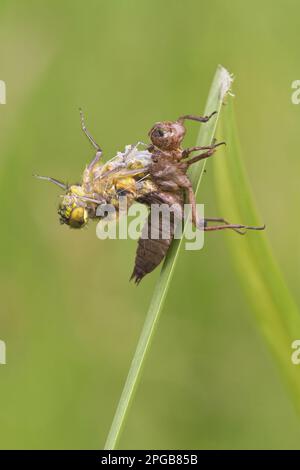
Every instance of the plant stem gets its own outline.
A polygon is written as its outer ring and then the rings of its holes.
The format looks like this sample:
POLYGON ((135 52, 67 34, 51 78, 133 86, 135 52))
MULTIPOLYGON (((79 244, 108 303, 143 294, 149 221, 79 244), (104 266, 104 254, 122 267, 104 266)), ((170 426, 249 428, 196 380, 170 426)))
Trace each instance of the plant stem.
MULTIPOLYGON (((128 374, 114 417, 105 445, 105 449, 112 450, 116 448, 119 439, 135 392, 141 375, 141 373, 159 318, 171 281, 183 238, 173 241, 164 263, 152 297, 146 318, 128 374)), ((230 88, 231 82, 231 77, 227 70, 219 65, 216 72, 211 87, 205 109, 205 115, 208 115, 215 111, 219 112, 209 122, 201 126, 196 146, 211 145, 214 136, 223 100, 230 88)), ((205 159, 203 163, 199 163, 194 166, 189 174, 196 195, 199 188, 205 165, 205 159)))
MULTIPOLYGON (((228 237, 231 254, 238 273, 238 278, 247 296, 255 321, 257 328, 273 354, 280 371, 287 384, 297 410, 300 414, 300 376, 299 371, 291 359, 293 351, 292 344, 300 335, 300 317, 299 310, 274 257, 267 236, 271 229, 268 225, 266 231, 258 236, 254 233, 248 233, 246 237, 236 240, 232 237, 228 237)), ((242 159, 235 119, 233 99, 230 99, 222 116, 219 127, 218 132, 227 143, 226 148, 220 149, 220 153, 225 153, 215 162, 214 171, 216 182, 216 191, 221 213, 234 222, 247 221, 248 224, 259 224, 256 207, 242 159)))

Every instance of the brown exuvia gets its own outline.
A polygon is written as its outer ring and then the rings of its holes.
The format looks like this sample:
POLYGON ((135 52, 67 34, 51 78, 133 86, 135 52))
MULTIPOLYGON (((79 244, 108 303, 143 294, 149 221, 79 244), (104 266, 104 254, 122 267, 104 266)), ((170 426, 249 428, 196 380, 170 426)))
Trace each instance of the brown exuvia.
MULTIPOLYGON (((186 132, 184 121, 188 119, 200 122, 207 122, 216 112, 208 116, 185 115, 174 121, 165 121, 156 123, 148 133, 152 143, 148 148, 152 155, 152 162, 149 168, 149 172, 159 191, 142 198, 142 202, 147 203, 150 207, 153 202, 158 203, 183 205, 185 192, 187 193, 188 201, 192 209, 192 221, 200 230, 209 231, 232 229, 241 234, 246 233, 242 230, 250 229, 261 230, 265 226, 259 227, 246 226, 238 224, 231 224, 222 218, 207 218, 201 221, 197 219, 196 202, 191 182, 187 174, 187 170, 190 165, 213 155, 218 146, 224 144, 224 142, 204 147, 198 146, 184 149, 180 148, 186 132), (189 159, 188 158, 191 154, 197 151, 203 151, 199 154, 189 159), (208 226, 208 222, 217 222, 221 225, 208 226)), ((148 223, 144 228, 149 231, 147 239, 140 238, 138 246, 132 278, 138 283, 145 275, 153 270, 164 258, 171 244, 174 234, 174 217, 171 221, 170 238, 162 237, 155 239, 150 238, 151 220, 149 215, 148 223)), ((159 233, 162 231, 160 220, 157 220, 159 233)))
POLYGON ((220 218, 206 218, 202 220, 198 220, 195 197, 191 182, 187 174, 189 166, 214 154, 216 148, 224 142, 203 147, 199 146, 183 149, 181 145, 186 132, 184 123, 187 119, 205 123, 214 116, 216 112, 204 117, 191 115, 183 115, 175 121, 164 121, 155 123, 149 132, 151 143, 145 151, 137 152, 137 145, 128 148, 122 153, 105 163, 101 163, 102 151, 87 129, 81 112, 82 129, 95 149, 96 153, 90 164, 85 168, 81 184, 73 185, 67 185, 53 178, 47 177, 40 177, 56 184, 65 190, 65 194, 62 199, 58 210, 61 222, 73 228, 80 228, 86 225, 89 219, 103 219, 105 210, 110 204, 118 214, 120 206, 120 196, 126 196, 129 205, 136 201, 147 205, 150 209, 148 220, 145 225, 138 243, 134 269, 131 277, 137 284, 147 274, 154 270, 164 258, 174 237, 176 219, 182 219, 185 196, 192 209, 192 222, 199 230, 210 231, 231 229, 243 235, 247 229, 263 230, 264 226, 259 227, 247 226, 239 224, 231 224, 220 218), (151 215, 153 204, 160 206, 175 207, 175 212, 170 214, 169 227, 168 233, 163 232, 163 226, 161 217, 153 219, 151 215), (208 222, 216 222, 219 224, 209 226, 208 222), (194 156, 190 157, 193 152, 201 152, 194 156), (153 238, 153 228, 156 234, 153 238))

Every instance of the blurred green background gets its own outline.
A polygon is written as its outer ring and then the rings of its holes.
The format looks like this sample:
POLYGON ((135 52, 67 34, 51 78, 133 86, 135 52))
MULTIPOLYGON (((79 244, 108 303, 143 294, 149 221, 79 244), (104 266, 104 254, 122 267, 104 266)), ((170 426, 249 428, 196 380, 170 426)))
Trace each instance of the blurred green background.
MULTIPOLYGON (((300 5, 297 0, 254 0, 247 2, 236 0, 187 0, 183 2, 150 0, 74 1, 2 0, 0 6, 0 78, 7 84, 7 105, 0 105, 1 219, 1 299, 0 338, 7 343, 7 365, 0 366, 0 448, 99 448, 103 446, 139 335, 159 270, 146 278, 138 288, 128 281, 132 270, 136 245, 133 240, 99 241, 95 235, 95 225, 91 224, 89 230, 73 231, 59 225, 56 211, 59 198, 58 187, 32 179, 32 173, 47 174, 71 182, 79 181, 85 165, 94 153, 80 130, 78 107, 83 106, 89 128, 109 159, 126 144, 147 139, 147 131, 155 121, 175 118, 184 113, 202 113, 216 65, 220 62, 235 74, 235 103, 244 159, 256 200, 276 256, 296 300, 300 302, 298 283, 300 262, 298 209, 300 161, 298 155, 300 106, 291 104, 291 82, 300 78, 299 47, 299 23, 300 5)), ((300 424, 271 356, 258 333, 228 252, 227 239, 234 233, 217 233, 207 236, 203 251, 182 252, 150 355, 120 443, 120 448, 170 449, 219 448, 300 448, 300 424)), ((214 163, 211 159, 202 182, 201 198, 210 217, 219 215, 214 198, 214 163)), ((197 124, 190 123, 186 145, 193 145, 198 131, 197 124)))

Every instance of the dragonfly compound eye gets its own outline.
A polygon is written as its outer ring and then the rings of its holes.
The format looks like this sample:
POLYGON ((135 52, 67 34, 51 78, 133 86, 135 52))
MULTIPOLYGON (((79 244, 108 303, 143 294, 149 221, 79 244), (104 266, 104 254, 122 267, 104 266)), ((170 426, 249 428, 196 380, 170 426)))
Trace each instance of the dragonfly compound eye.
POLYGON ((81 206, 76 206, 62 203, 59 208, 58 212, 60 219, 61 224, 66 224, 73 228, 80 228, 87 224, 88 218, 88 212, 86 208, 81 206))
POLYGON ((149 135, 153 144, 159 147, 160 147, 164 144, 167 139, 168 134, 168 130, 163 128, 161 124, 163 124, 164 123, 161 123, 154 125, 150 132, 149 131, 149 135))
POLYGON ((156 136, 159 137, 164 137, 165 133, 164 132, 161 128, 156 128, 158 129, 155 129, 154 133, 153 133, 156 138, 156 136))
POLYGON ((73 209, 70 215, 69 221, 69 225, 73 228, 80 228, 86 225, 88 218, 88 214, 87 210, 83 207, 78 207, 73 209))

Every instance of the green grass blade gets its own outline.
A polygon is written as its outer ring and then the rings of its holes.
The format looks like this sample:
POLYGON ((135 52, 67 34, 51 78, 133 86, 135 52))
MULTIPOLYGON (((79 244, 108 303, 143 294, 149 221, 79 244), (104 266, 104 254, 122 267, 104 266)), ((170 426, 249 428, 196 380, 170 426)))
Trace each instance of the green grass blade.
MULTIPOLYGON (((159 318, 172 278, 182 242, 182 238, 179 240, 174 240, 170 248, 154 291, 147 315, 130 368, 117 408, 105 446, 105 449, 115 449, 119 438, 133 397, 137 386, 149 347, 155 331, 159 318)), ((219 66, 214 77, 209 94, 205 109, 205 116, 215 111, 219 113, 207 123, 201 126, 197 141, 197 145, 208 145, 212 142, 215 132, 223 99, 230 87, 231 82, 231 78, 229 74, 223 67, 219 66)), ((205 163, 200 163, 195 165, 190 174, 195 192, 197 193, 200 184, 204 169, 205 163)))
MULTIPOLYGON (((239 279, 243 286, 255 315, 256 324, 273 353, 282 373, 288 384, 298 410, 300 413, 300 377, 299 370, 291 361, 292 350, 291 345, 294 340, 300 338, 300 314, 273 256, 267 237, 271 227, 267 227, 265 232, 248 232, 243 238, 233 233, 228 236, 231 252, 239 274, 239 279)), ((232 222, 253 225, 259 222, 244 168, 240 156, 240 152, 234 116, 233 100, 230 96, 222 114, 219 125, 218 134, 228 145, 219 151, 214 163, 217 192, 221 215, 232 222)))

